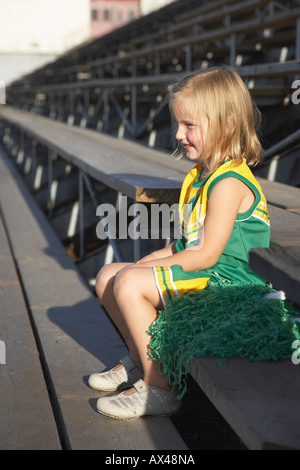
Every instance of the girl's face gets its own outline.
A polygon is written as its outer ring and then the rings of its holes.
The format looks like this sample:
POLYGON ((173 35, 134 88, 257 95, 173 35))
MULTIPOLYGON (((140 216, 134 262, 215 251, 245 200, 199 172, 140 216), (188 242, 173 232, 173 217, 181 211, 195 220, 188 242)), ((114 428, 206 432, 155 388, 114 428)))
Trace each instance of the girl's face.
POLYGON ((204 149, 207 141, 208 125, 208 119, 205 117, 199 118, 188 105, 183 97, 176 97, 171 104, 172 113, 177 124, 176 138, 181 144, 185 150, 187 158, 193 161, 200 161, 204 149))

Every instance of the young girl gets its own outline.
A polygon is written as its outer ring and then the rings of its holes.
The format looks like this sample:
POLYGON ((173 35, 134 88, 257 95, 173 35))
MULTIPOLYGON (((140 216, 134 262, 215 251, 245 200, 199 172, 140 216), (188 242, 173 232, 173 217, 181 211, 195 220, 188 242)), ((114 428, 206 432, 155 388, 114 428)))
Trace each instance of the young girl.
POLYGON ((270 224, 264 195, 248 166, 260 162, 262 152, 255 130, 261 116, 240 76, 228 66, 210 69, 189 75, 173 87, 170 96, 170 111, 177 125, 176 137, 181 155, 185 153, 196 165, 186 177, 181 191, 180 204, 181 238, 168 247, 154 252, 135 264, 115 263, 103 267, 97 276, 96 291, 127 344, 130 356, 125 358, 112 371, 90 375, 89 384, 93 389, 108 391, 126 390, 117 395, 98 398, 97 411, 112 417, 122 419, 135 418, 144 415, 164 415, 176 412, 180 406, 176 388, 171 386, 159 371, 159 364, 149 358, 149 346, 150 338, 147 331, 157 317, 157 311, 164 309, 167 302, 175 296, 205 288, 214 279, 225 279, 239 283, 260 284, 265 282, 248 268, 248 251, 255 246, 268 247, 270 242, 270 224))

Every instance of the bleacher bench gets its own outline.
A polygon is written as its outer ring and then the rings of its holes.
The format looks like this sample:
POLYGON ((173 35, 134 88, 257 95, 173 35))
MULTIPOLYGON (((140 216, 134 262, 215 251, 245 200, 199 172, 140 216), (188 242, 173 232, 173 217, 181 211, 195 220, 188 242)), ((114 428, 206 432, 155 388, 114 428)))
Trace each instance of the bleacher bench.
POLYGON ((0 338, 3 342, 0 366, 0 448, 8 450, 24 450, 28 449, 43 450, 53 450, 62 449, 39 357, 39 353, 37 348, 21 286, 7 237, 2 218, 0 213, 0 338))
MULTIPOLYGON (((19 286, 13 268, 11 259, 1 266, 1 280, 5 289, 15 282, 15 292, 4 292, 5 302, 0 305, 5 323, 0 335, 7 331, 7 365, 1 365, 0 407, 1 411, 0 436, 5 436, 0 443, 2 449, 11 448, 28 449, 43 448, 48 449, 99 450, 168 450, 187 450, 186 445, 168 417, 150 417, 142 420, 126 421, 112 420, 96 412, 96 399, 102 394, 87 387, 87 379, 90 374, 114 366, 126 353, 125 345, 74 265, 17 171, 1 149, 0 170, 0 193, 1 209, 12 251, 12 256, 16 264, 30 317, 34 330, 54 412, 54 417, 51 408, 33 339, 28 347, 26 336, 30 331, 28 316, 19 286), (14 319, 27 328, 14 328, 14 319)), ((1 255, 10 258, 7 244, 1 240, 1 255)))
POLYGON ((184 162, 172 160, 165 152, 159 152, 127 140, 118 139, 97 132, 70 126, 63 123, 6 105, 0 107, 0 119, 24 132, 61 156, 68 162, 94 179, 103 183, 116 191, 120 192, 138 202, 177 202, 186 166, 184 162))

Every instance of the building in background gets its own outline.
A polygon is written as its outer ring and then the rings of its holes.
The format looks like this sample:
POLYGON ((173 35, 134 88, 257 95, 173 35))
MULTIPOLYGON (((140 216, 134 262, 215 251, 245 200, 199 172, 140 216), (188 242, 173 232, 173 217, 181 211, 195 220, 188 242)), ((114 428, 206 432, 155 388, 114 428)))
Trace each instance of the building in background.
POLYGON ((91 34, 93 38, 102 36, 140 17, 140 0, 90 0, 91 16, 91 34))
POLYGON ((173 0, 90 0, 91 16, 91 33, 93 38, 97 38, 110 32, 115 29, 120 27, 138 18, 175 1, 173 0))
POLYGON ((4 82, 7 86, 11 82, 54 60, 61 54, 82 43, 105 34, 143 15, 174 1, 175 0, 0 0, 0 83, 4 82))

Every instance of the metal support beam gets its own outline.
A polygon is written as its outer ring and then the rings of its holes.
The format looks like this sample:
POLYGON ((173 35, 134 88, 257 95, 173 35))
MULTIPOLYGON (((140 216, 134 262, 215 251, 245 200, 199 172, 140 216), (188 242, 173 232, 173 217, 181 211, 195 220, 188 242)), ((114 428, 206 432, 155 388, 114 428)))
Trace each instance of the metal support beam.
MULTIPOLYGON (((133 130, 134 135, 135 135, 137 124, 137 88, 134 84, 131 88, 131 123, 133 130)), ((137 72, 137 60, 135 57, 132 61, 132 76, 136 78, 137 72)))
POLYGON ((284 150, 290 145, 298 141, 300 141, 300 130, 298 130, 286 138, 282 140, 264 152, 264 158, 268 158, 272 156, 277 155, 278 152, 280 152, 284 150))
MULTIPOLYGON (((84 230, 83 217, 84 194, 84 190, 83 181, 87 188, 96 210, 100 203, 97 201, 97 197, 94 189, 91 180, 88 175, 80 171, 79 187, 80 199, 79 197, 80 203, 80 234, 82 231, 82 240, 84 239, 83 234, 84 230)), ((103 226, 104 230, 106 231, 109 243, 113 250, 116 261, 119 262, 125 261, 124 260, 120 250, 118 243, 115 237, 116 235, 110 231, 109 227, 103 226)), ((84 256, 84 247, 85 246, 81 245, 81 255, 84 256)), ((103 217, 100 217, 100 222, 102 222, 103 217)))
POLYGON ((50 218, 53 214, 55 201, 53 191, 53 158, 55 154, 54 150, 48 149, 48 201, 47 205, 48 211, 48 215, 50 218))
POLYGON ((83 260, 85 250, 84 245, 84 188, 83 179, 84 175, 82 171, 80 169, 79 172, 79 182, 78 180, 79 188, 79 260, 83 260))
POLYGON ((300 59, 300 16, 298 19, 297 17, 296 28, 296 35, 295 52, 295 59, 298 60, 300 59))
POLYGON ((236 36, 235 34, 231 34, 230 39, 230 63, 231 67, 235 67, 236 63, 236 36))
POLYGON ((186 49, 185 66, 186 72, 191 72, 192 70, 192 46, 187 44, 186 49))

